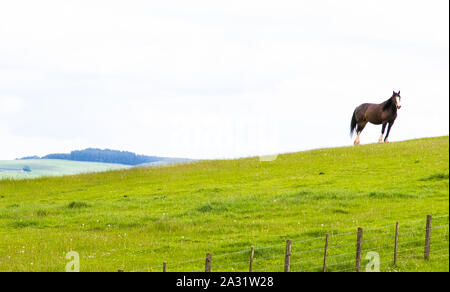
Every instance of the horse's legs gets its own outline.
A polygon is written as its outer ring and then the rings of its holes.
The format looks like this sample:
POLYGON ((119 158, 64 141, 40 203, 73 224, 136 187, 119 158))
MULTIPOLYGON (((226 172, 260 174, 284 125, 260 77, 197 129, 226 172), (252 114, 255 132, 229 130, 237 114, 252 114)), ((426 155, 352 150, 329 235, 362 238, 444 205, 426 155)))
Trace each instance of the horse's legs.
POLYGON ((362 122, 364 123, 359 123, 357 129, 357 134, 356 138, 354 142, 354 145, 359 145, 360 143, 360 136, 365 127, 367 123, 368 122, 362 122))
POLYGON ((378 143, 383 143, 383 138, 387 124, 388 123, 384 123, 382 126, 382 130, 381 135, 379 138, 378 143))
POLYGON ((388 128, 386 136, 384 141, 385 143, 389 143, 388 138, 392 127, 394 123, 395 122, 390 122, 388 128))

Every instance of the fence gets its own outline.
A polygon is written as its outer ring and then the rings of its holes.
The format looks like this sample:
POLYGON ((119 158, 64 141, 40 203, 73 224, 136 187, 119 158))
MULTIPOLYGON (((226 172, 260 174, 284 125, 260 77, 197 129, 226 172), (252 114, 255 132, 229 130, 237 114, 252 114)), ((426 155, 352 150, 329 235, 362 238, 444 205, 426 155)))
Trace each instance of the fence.
POLYGON ((433 217, 429 214, 426 219, 404 222, 400 222, 390 225, 366 229, 360 228, 356 231, 335 234, 331 232, 321 236, 303 240, 286 240, 285 244, 281 244, 258 247, 252 246, 247 249, 216 255, 207 252, 206 257, 172 263, 164 262, 160 265, 144 268, 133 272, 156 271, 211 272, 209 271, 235 272, 239 271, 244 272, 288 272, 292 271, 301 272, 332 272, 363 271, 365 266, 373 260, 366 254, 379 256, 378 264, 382 271, 394 271, 404 262, 411 259, 426 261, 449 258, 449 232, 448 215, 433 217))

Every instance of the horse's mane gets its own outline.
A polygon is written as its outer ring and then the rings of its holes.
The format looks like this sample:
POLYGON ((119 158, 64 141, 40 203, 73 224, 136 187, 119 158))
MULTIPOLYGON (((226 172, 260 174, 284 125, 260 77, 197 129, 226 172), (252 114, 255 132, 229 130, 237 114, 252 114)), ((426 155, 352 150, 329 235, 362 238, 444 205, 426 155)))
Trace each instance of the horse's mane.
POLYGON ((384 102, 383 103, 383 110, 387 110, 392 107, 393 103, 393 96, 384 102))

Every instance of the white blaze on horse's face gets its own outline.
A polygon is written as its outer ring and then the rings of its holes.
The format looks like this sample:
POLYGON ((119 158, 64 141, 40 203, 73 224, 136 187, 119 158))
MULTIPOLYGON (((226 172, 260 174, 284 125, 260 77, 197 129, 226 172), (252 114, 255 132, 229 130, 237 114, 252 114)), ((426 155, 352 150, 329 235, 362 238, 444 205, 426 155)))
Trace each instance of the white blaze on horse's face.
POLYGON ((400 109, 401 107, 401 98, 398 94, 396 97, 396 103, 397 109, 400 109))

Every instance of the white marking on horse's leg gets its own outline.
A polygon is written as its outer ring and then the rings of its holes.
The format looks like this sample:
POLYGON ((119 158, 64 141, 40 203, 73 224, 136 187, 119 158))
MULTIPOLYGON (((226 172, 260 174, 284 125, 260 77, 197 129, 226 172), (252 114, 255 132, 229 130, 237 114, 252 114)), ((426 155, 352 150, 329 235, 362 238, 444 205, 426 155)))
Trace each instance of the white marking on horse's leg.
POLYGON ((383 134, 381 134, 380 139, 379 137, 378 143, 383 143, 383 134))
POLYGON ((361 132, 359 132, 358 131, 357 136, 355 140, 354 145, 360 145, 360 138, 361 132))

